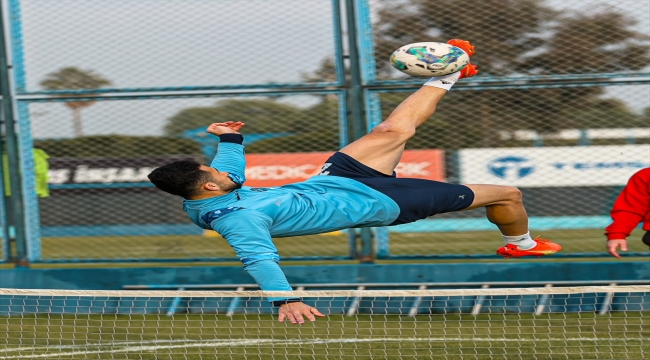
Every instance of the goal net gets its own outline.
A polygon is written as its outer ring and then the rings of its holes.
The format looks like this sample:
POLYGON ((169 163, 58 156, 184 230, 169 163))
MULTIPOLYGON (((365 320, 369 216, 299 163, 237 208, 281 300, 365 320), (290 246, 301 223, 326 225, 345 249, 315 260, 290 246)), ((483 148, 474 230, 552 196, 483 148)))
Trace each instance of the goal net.
POLYGON ((356 290, 277 292, 247 291, 109 291, 0 289, 0 359, 359 359, 650 359, 650 285, 632 286, 607 286, 430 290, 356 290), (265 300, 267 296, 285 296, 302 296, 305 303, 315 307, 328 316, 300 325, 278 322, 277 311, 265 300))

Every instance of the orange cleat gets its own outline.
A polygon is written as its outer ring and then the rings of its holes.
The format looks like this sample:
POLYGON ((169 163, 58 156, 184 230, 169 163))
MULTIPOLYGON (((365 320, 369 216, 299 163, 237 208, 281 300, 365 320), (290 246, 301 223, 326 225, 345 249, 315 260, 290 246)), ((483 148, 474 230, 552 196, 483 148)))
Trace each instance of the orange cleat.
POLYGON ((544 239, 538 237, 533 240, 537 243, 536 246, 531 249, 526 250, 522 250, 517 246, 512 244, 508 244, 496 250, 497 254, 506 258, 533 256, 538 257, 551 255, 556 253, 560 251, 562 247, 558 244, 552 242, 548 239, 544 239))
POLYGON ((480 71, 477 69, 477 65, 474 65, 470 63, 469 63, 461 70, 460 71, 460 75, 459 79, 471 77, 477 74, 480 71))
POLYGON ((475 46, 471 45, 472 44, 468 41, 459 39, 451 39, 446 43, 455 46, 461 49, 467 53, 470 57, 474 55, 475 51, 475 46))

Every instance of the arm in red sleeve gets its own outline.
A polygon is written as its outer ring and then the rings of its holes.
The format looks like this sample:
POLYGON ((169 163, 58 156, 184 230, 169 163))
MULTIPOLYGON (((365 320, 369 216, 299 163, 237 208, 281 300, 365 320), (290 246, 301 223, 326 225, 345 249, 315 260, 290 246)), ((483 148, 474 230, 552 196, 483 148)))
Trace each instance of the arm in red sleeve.
POLYGON ((650 211, 650 168, 646 168, 634 174, 616 200, 610 214, 614 221, 605 229, 608 240, 626 239, 630 234, 650 211))

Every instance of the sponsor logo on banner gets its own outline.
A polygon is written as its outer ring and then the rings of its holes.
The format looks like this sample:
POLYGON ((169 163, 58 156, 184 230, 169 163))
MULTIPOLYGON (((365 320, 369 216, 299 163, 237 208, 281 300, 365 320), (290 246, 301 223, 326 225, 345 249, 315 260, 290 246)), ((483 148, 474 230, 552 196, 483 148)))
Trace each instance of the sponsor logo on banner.
POLYGON ((489 171, 496 176, 503 179, 514 180, 522 178, 532 174, 535 170, 534 164, 529 158, 521 156, 503 156, 495 159, 488 164, 489 171))
POLYGON ((541 147, 529 148, 505 148, 465 149, 459 151, 461 183, 482 183, 528 187, 563 186, 599 186, 624 185, 633 174, 642 168, 650 167, 650 145, 618 145, 612 146, 541 147))
MULTIPOLYGON (((302 181, 319 174, 323 170, 326 160, 334 153, 330 152, 316 152, 312 153, 285 153, 263 154, 247 154, 246 182, 244 186, 261 187, 277 186, 302 181)), ((421 178, 433 180, 444 181, 444 159, 442 150, 406 150, 403 155, 401 161, 395 169, 399 177, 421 178)))

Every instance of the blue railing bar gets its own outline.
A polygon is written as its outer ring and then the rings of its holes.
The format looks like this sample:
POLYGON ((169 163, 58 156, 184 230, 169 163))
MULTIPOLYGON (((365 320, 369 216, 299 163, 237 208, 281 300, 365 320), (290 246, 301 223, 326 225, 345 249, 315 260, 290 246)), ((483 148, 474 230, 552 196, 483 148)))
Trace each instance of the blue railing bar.
POLYGON ((86 96, 74 94, 68 95, 18 95, 14 97, 19 101, 34 102, 54 102, 77 101, 127 100, 141 99, 184 98, 222 96, 263 96, 267 97, 274 96, 284 96, 294 94, 314 94, 318 95, 331 94, 336 94, 341 90, 337 87, 331 87, 327 89, 321 88, 289 89, 277 91, 270 91, 262 89, 258 90, 230 91, 204 90, 206 91, 168 92, 161 91, 157 92, 144 92, 140 93, 134 92, 116 93, 112 93, 97 95, 88 95, 86 96))
MULTIPOLYGON (((155 263, 201 262, 239 262, 238 258, 197 258, 189 257, 187 258, 75 258, 41 259, 31 263, 38 264, 83 263, 144 263, 148 262, 155 263)), ((480 260, 481 259, 495 260, 497 259, 502 260, 501 256, 489 254, 477 254, 475 255, 444 255, 392 256, 388 258, 383 258, 378 260, 445 260, 468 259, 480 260)), ((286 262, 303 261, 346 261, 354 259, 347 255, 345 256, 303 256, 283 257, 282 261, 286 262)), ((610 257, 610 254, 598 252, 600 253, 554 254, 553 258, 599 258, 610 257)), ((650 253, 646 252, 620 253, 623 258, 634 257, 649 257, 650 253)))
MULTIPOLYGON (((195 96, 204 94, 219 95, 262 93, 272 97, 272 93, 301 92, 311 92, 336 91, 347 87, 335 82, 324 83, 268 84, 248 85, 205 86, 158 87, 140 88, 112 88, 69 90, 57 90, 18 92, 15 97, 19 100, 36 100, 57 98, 64 99, 82 99, 86 97, 97 99, 104 99, 108 96, 95 96, 105 94, 114 97, 121 97, 125 94, 138 97, 145 96, 195 96)), ((614 73, 606 73, 604 74, 572 75, 538 76, 494 77, 473 78, 471 82, 459 83, 454 89, 482 86, 495 83, 503 85, 520 86, 542 81, 562 81, 573 82, 578 81, 601 84, 614 83, 619 85, 623 82, 650 82, 650 73, 632 73, 628 74, 614 73)), ((415 80, 389 80, 364 84, 363 88, 392 88, 396 86, 420 86, 424 80, 419 78, 415 80)), ((567 85, 563 82, 557 86, 567 85)))
MULTIPOLYGON (((626 85, 640 85, 650 83, 648 79, 639 80, 625 79, 627 80, 600 82, 596 81, 588 82, 556 82, 536 83, 534 82, 522 84, 507 83, 499 84, 467 83, 460 83, 454 86, 454 90, 474 90, 472 91, 485 90, 514 89, 554 88, 575 87, 613 86, 626 85)), ((423 81, 416 83, 411 83, 397 84, 389 86, 366 87, 369 91, 386 92, 411 91, 422 86, 423 81)))
MULTIPOLYGON (((70 258, 48 259, 42 259, 32 264, 51 264, 72 263, 77 264, 86 263, 145 263, 149 262, 153 263, 206 262, 240 262, 239 258, 196 258, 189 257, 185 258, 70 258)), ((299 256, 297 257, 291 257, 283 258, 282 261, 348 261, 353 259, 348 256, 299 256)))
MULTIPOLYGON (((502 259, 500 256, 491 254, 448 254, 444 255, 391 255, 387 257, 377 258, 380 260, 416 260, 439 259, 496 259, 494 258, 502 259)), ((596 257, 610 257, 612 256, 605 252, 599 252, 597 253, 574 253, 554 254, 552 258, 573 258, 596 257)), ((623 257, 645 257, 650 256, 650 252, 628 252, 619 254, 623 257)))
POLYGON ((53 90, 27 91, 21 91, 17 93, 20 95, 57 95, 80 94, 78 95, 91 94, 122 93, 174 92, 190 92, 212 90, 250 90, 289 89, 313 89, 318 88, 322 90, 325 87, 338 86, 342 84, 335 82, 321 82, 319 83, 297 83, 275 84, 268 83, 266 84, 246 84, 224 85, 188 86, 150 87, 111 88, 85 89, 53 90))
MULTIPOLYGON (((552 75, 528 75, 499 77, 482 75, 466 80, 465 83, 518 83, 534 81, 546 81, 569 80, 573 81, 578 80, 597 81, 601 81, 605 79, 634 78, 650 78, 650 72, 635 73, 604 73, 582 74, 552 75)), ((381 86, 389 86, 397 84, 422 84, 426 78, 413 78, 415 79, 395 80, 387 80, 375 81, 364 85, 368 87, 381 86)))
MULTIPOLYGON (((86 95, 120 93, 154 93, 163 92, 178 93, 210 91, 255 90, 262 90, 266 92, 270 89, 278 89, 296 91, 316 90, 321 91, 328 87, 333 88, 345 87, 339 83, 335 82, 326 82, 322 83, 306 83, 229 85, 199 86, 155 87, 129 88, 72 89, 66 90, 18 91, 16 94, 18 99, 22 100, 37 95, 57 96, 62 95, 86 95)), ((525 75, 513 77, 489 77, 473 78, 471 82, 467 82, 462 85, 472 84, 497 83, 527 83, 532 81, 581 80, 600 81, 604 79, 637 78, 650 78, 650 73, 615 73, 560 75, 525 75)), ((422 78, 415 80, 385 80, 364 84, 364 87, 373 87, 422 84, 422 78)))
MULTIPOLYGON (((320 288, 329 287, 333 288, 344 287, 352 287, 357 288, 361 286, 365 288, 374 287, 416 287, 425 286, 428 288, 432 287, 451 286, 455 287, 470 286, 488 286, 492 288, 499 286, 513 286, 546 285, 550 284, 557 285, 593 285, 604 284, 611 285, 613 280, 563 280, 561 281, 506 281, 500 282, 496 281, 464 282, 405 282, 395 283, 391 282, 385 283, 318 283, 294 284, 294 287, 311 288, 315 287, 320 288)), ((240 288, 247 289, 260 287, 256 284, 200 284, 196 285, 190 284, 150 284, 148 285, 125 285, 121 288, 132 290, 140 289, 151 290, 176 289, 182 287, 186 289, 217 289, 240 288)), ((650 280, 617 280, 616 285, 650 285, 650 280)))
MULTIPOLYGON (((318 88, 294 88, 281 91, 268 92, 263 89, 259 90, 231 91, 218 91, 214 90, 178 92, 143 92, 107 93, 109 94, 80 96, 73 94, 68 96, 64 95, 22 94, 14 96, 18 101, 37 102, 93 101, 110 100, 158 99, 167 98, 171 99, 218 96, 285 96, 289 94, 331 94, 346 88, 339 86, 333 86, 328 89, 318 88)), ((508 82, 496 84, 490 84, 485 82, 460 83, 453 88, 457 90, 484 90, 540 88, 581 87, 626 85, 645 84, 650 83, 650 79, 622 79, 615 81, 602 81, 549 82, 540 83, 530 82, 508 82)), ((421 86, 423 81, 417 82, 396 82, 363 87, 367 90, 388 92, 403 91, 410 91, 421 86)))

